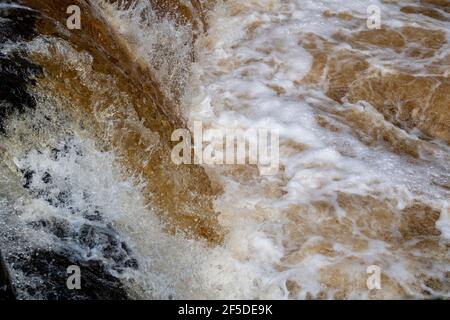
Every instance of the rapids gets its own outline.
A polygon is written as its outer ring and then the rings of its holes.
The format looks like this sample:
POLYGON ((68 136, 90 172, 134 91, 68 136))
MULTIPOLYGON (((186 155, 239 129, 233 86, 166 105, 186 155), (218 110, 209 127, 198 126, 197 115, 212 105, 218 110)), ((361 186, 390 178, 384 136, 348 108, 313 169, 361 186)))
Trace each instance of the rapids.
POLYGON ((450 3, 444 0, 97 0, 0 0, 0 249, 16 295, 22 299, 338 299, 449 298, 450 292, 450 3), (193 121, 201 121, 206 131, 229 128, 246 129, 271 128, 280 132, 280 171, 274 176, 261 176, 256 165, 175 165, 171 160, 172 132, 179 128, 193 129, 193 121), (67 268, 71 265, 80 266, 84 286, 78 292, 66 288, 67 268), (68 30, 66 8, 77 4, 81 10, 81 30, 68 30), (367 289, 368 268, 375 265, 381 269, 381 290, 367 289), (380 8, 381 29, 367 28, 368 6, 380 8))

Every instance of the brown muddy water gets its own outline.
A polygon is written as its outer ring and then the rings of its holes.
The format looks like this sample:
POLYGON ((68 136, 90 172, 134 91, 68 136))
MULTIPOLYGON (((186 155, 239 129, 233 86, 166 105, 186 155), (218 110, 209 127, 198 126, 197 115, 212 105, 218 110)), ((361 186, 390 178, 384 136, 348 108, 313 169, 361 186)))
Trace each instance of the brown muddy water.
POLYGON ((341 299, 448 298, 450 294, 450 44, 450 3, 445 0, 361 0, 357 1, 311 0, 57 0, 0 0, 0 249, 17 296, 23 299, 341 299), (175 165, 171 159, 173 130, 192 127, 194 121, 202 121, 205 130, 232 128, 271 128, 280 133, 280 171, 274 176, 262 176, 255 165, 175 165), (85 287, 77 293, 66 288, 66 268, 71 265, 80 266, 85 287), (81 9, 81 30, 68 30, 66 9, 73 4, 81 9), (375 6, 380 10, 381 28, 371 30, 367 25, 368 7, 375 6), (369 266, 379 267, 381 289, 368 289, 367 284, 369 266))

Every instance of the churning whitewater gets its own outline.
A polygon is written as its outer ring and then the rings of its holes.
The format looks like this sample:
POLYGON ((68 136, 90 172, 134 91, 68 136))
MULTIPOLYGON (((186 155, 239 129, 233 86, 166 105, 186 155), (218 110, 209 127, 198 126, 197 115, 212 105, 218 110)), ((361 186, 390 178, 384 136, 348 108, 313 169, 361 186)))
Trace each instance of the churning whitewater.
POLYGON ((450 298, 450 6, 446 0, 247 0, 59 0, 30 0, 12 1, 0 0, 0 249, 15 295, 21 299, 345 299, 450 298), (194 123, 201 123, 205 137, 219 130, 275 130, 279 135, 279 171, 265 176, 258 165, 175 164, 172 160, 173 132, 181 128, 195 132, 194 123), (75 291, 66 288, 67 267, 79 266, 84 289, 75 291), (68 30, 66 8, 77 4, 81 13, 81 29, 68 30), (367 286, 372 270, 380 270, 380 282, 376 289, 367 286), (380 13, 380 28, 371 28, 367 18, 374 12, 380 13))

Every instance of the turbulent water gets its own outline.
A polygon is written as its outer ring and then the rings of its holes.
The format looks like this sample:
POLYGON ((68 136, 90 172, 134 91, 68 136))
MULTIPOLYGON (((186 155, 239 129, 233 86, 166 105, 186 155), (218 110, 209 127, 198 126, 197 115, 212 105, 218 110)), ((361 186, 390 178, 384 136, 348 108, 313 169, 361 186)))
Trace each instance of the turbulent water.
POLYGON ((24 299, 90 299, 94 298, 173 299, 346 299, 446 298, 450 297, 450 3, 446 0, 225 0, 26 0, 18 1, 0 0, 0 248, 17 297, 24 299), (280 132, 280 171, 274 176, 261 176, 256 165, 175 165, 171 160, 171 133, 178 128, 193 128, 193 121, 201 121, 206 130, 233 128, 245 129, 270 128, 280 132), (67 266, 80 266, 85 288, 73 292, 66 288, 67 266), (76 3, 81 9, 81 30, 66 29, 67 7, 76 3), (376 265, 381 270, 381 290, 367 289, 367 267, 376 265), (373 4, 381 10, 381 29, 367 28, 368 8, 373 4))

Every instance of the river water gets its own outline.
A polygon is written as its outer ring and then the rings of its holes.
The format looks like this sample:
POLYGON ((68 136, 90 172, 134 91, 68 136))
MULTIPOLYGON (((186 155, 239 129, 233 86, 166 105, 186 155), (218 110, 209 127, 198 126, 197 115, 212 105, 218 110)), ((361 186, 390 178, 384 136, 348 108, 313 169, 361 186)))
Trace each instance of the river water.
POLYGON ((196 299, 346 299, 443 298, 450 296, 450 78, 450 4, 445 0, 319 0, 57 0, 1 1, 0 6, 0 129, 0 242, 18 297, 25 299, 89 298, 196 299), (193 128, 194 121, 201 121, 206 130, 231 128, 246 129, 271 128, 280 134, 280 169, 275 176, 261 176, 256 165, 175 165, 171 160, 171 133, 178 128, 193 128), (86 292, 68 293, 65 286, 67 265, 79 265, 90 286, 86 292), (68 30, 66 8, 75 4, 81 9, 81 30, 68 30), (368 290, 369 266, 378 266, 381 272, 381 290, 368 290), (366 25, 370 5, 380 9, 381 29, 371 29, 366 25), (95 291, 102 286, 109 288, 107 297, 95 291))

